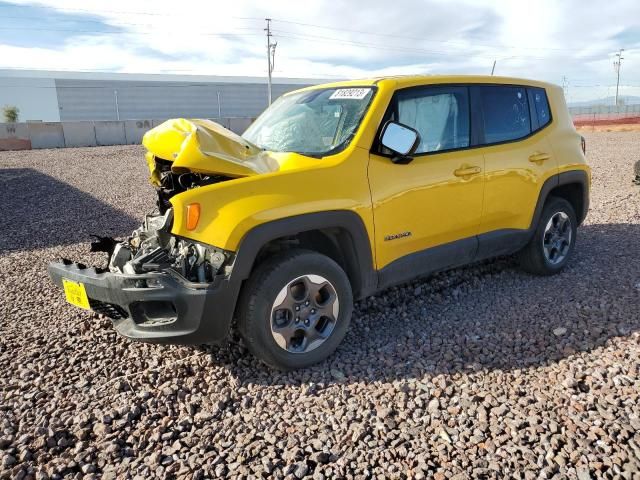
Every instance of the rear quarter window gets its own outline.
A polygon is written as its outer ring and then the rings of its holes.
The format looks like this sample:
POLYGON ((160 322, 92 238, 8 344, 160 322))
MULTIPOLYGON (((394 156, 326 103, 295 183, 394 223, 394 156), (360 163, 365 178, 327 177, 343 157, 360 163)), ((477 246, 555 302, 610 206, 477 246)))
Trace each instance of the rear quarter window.
POLYGON ((475 90, 479 93, 483 116, 484 144, 492 144, 515 140, 528 136, 532 130, 526 88, 517 86, 482 86, 475 90))
POLYGON ((531 87, 527 89, 531 108, 532 129, 535 131, 544 128, 551 120, 551 114, 547 97, 546 92, 543 88, 531 87))

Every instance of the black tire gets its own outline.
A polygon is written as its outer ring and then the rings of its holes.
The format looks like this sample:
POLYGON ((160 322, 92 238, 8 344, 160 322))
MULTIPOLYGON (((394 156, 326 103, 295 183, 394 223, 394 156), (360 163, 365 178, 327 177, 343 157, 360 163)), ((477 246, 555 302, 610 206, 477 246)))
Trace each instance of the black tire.
MULTIPOLYGON (((254 270, 243 288, 238 309, 238 329, 252 354, 270 366, 282 370, 290 370, 307 367, 323 360, 334 352, 346 334, 353 310, 353 295, 348 277, 339 265, 328 257, 311 251, 301 250, 292 250, 275 256, 258 265, 254 270), (286 347, 278 344, 272 331, 272 309, 277 298, 283 289, 295 281, 302 281, 316 289, 318 284, 309 284, 306 279, 319 277, 329 282, 329 287, 324 287, 332 294, 337 295, 338 309, 337 318, 330 322, 331 328, 325 339, 316 339, 320 344, 309 351, 292 352, 286 349, 290 347, 288 340, 286 347)), ((315 335, 311 327, 304 327, 302 320, 294 326, 292 318, 285 322, 289 328, 296 328, 296 334, 303 330, 303 338, 306 334, 315 335)), ((312 298, 310 307, 302 307, 310 315, 311 310, 307 310, 317 303, 312 298)), ((296 308, 300 308, 296 298, 290 297, 296 308)), ((284 309, 298 318, 292 307, 284 309)), ((299 312, 302 318, 307 318, 304 312, 299 312)), ((317 324, 327 320, 324 316, 317 324)), ((284 341, 284 336, 280 337, 284 341)))
POLYGON ((519 254, 519 261, 521 268, 530 273, 538 275, 552 275, 561 271, 566 265, 570 258, 575 246, 577 229, 577 218, 574 210, 571 204, 564 199, 552 196, 547 199, 537 226, 532 238, 529 242, 519 254), (551 219, 558 215, 565 215, 570 223, 568 227, 571 233, 567 251, 561 259, 558 257, 556 262, 550 260, 545 252, 544 244, 545 238, 545 231, 551 219))

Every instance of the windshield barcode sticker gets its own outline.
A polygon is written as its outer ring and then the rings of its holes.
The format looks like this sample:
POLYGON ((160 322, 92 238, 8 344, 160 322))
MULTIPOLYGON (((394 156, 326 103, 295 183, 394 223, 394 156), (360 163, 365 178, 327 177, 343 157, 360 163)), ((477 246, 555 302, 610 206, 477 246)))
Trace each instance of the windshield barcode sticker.
POLYGON ((328 99, 349 99, 360 100, 364 99, 371 89, 369 88, 345 88, 341 89, 337 89, 328 99))

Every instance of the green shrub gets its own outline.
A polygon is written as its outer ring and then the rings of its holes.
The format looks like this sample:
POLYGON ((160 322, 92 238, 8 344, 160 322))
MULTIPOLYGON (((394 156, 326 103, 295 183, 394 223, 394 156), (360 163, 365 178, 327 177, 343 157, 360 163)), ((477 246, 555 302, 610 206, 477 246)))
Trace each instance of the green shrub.
POLYGON ((10 123, 14 123, 18 121, 19 115, 19 108, 15 106, 11 106, 7 105, 3 107, 3 114, 5 122, 10 123))

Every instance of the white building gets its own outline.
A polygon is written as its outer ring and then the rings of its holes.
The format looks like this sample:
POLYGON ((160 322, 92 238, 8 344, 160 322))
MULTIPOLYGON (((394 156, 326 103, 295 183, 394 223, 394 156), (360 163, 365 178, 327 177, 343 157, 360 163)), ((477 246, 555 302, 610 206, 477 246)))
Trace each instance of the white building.
MULTIPOLYGON (((255 117, 267 106, 267 89, 266 78, 192 75, 105 73, 0 69, 0 105, 16 105, 20 110, 19 121, 55 121, 157 119, 180 117, 203 118, 232 117, 255 117)), ((325 81, 310 79, 274 78, 272 90, 274 99, 286 92, 325 81)))

